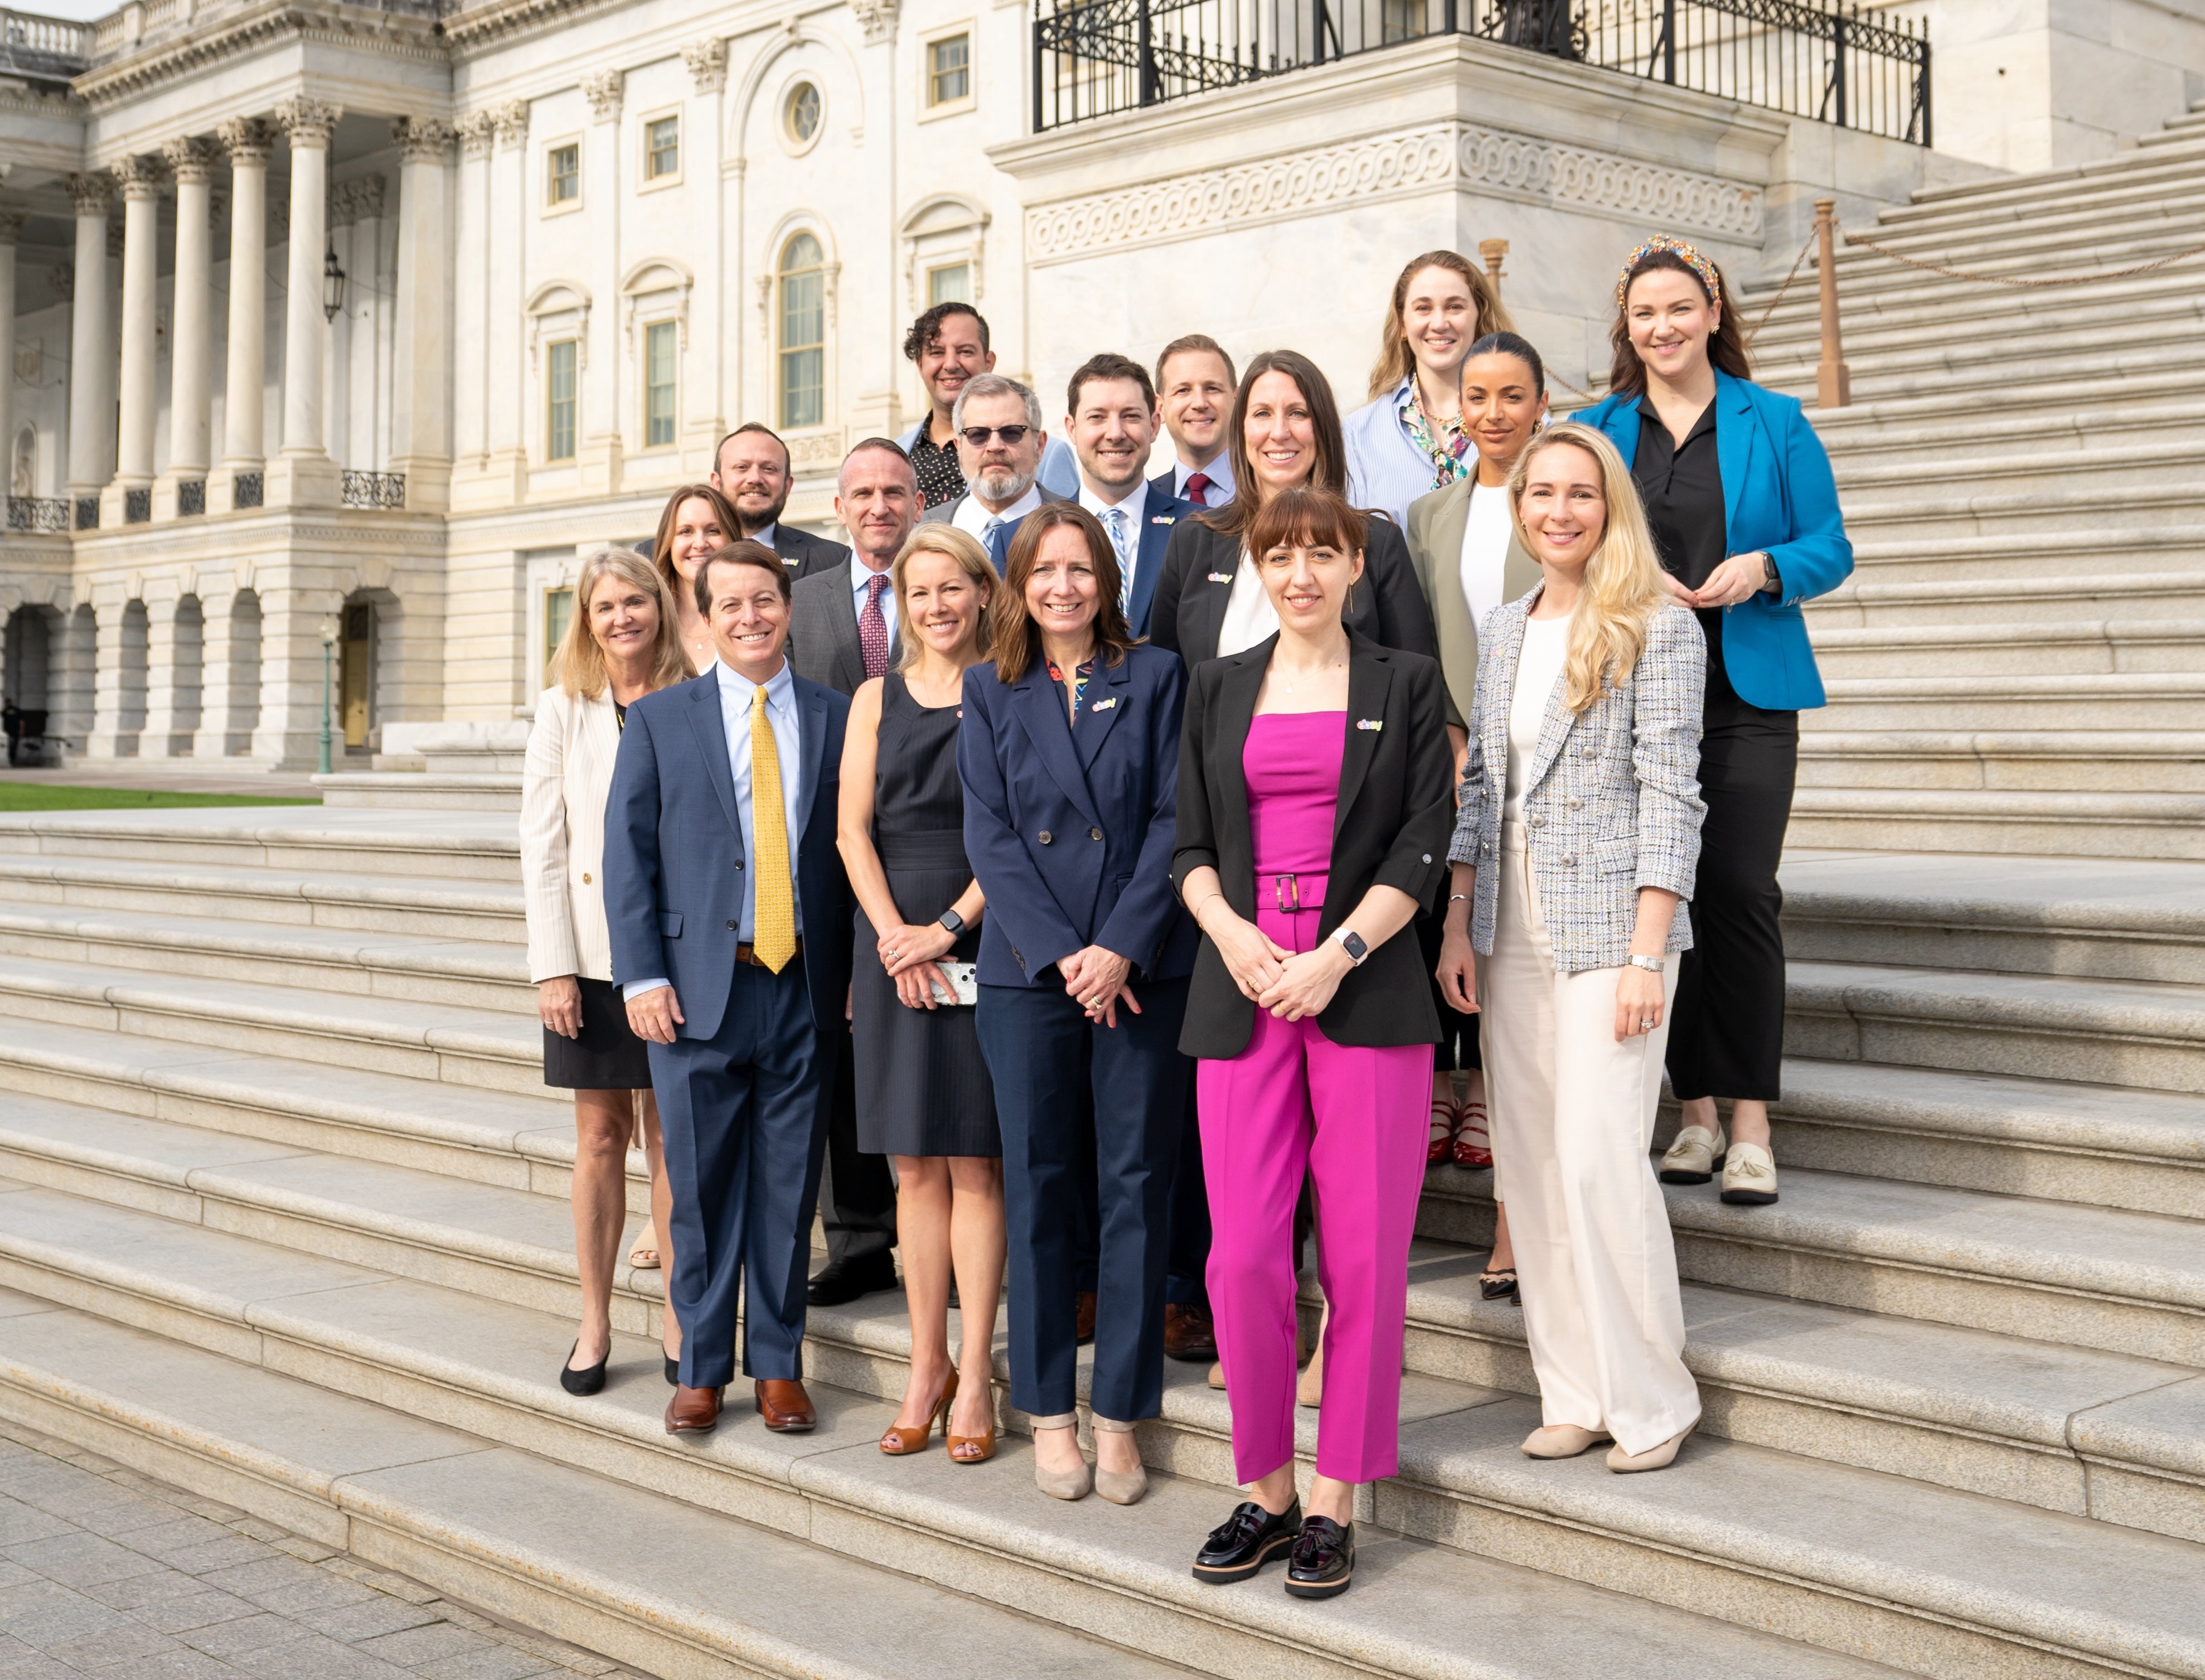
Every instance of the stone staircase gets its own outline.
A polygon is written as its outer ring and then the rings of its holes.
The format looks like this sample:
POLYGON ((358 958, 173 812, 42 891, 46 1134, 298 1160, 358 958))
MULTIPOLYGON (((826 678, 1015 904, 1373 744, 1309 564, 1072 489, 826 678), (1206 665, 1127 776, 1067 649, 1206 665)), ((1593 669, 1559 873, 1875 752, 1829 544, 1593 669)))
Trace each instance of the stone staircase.
MULTIPOLYGON (((1842 411, 1809 410, 1832 456, 1858 563, 1851 581, 1805 609, 1832 704, 1803 717, 1802 767, 1792 843, 1922 850, 2205 857, 2205 256, 2128 278, 2042 289, 1953 280, 1852 247, 1837 262, 1845 349, 1856 402, 1842 411)), ((2033 278, 2122 271, 2205 244, 2205 110, 2111 159, 2076 169, 1928 192, 1862 230, 1893 251, 1974 272, 2033 278)), ((1756 376, 1812 403, 1820 331, 1810 271, 1753 343, 1756 376)))

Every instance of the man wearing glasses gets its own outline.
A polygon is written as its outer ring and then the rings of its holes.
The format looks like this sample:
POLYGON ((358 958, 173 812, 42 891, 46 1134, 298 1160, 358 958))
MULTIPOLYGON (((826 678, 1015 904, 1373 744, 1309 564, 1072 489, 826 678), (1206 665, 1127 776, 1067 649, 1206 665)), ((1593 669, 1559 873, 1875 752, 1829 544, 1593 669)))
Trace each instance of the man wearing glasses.
POLYGON ((1047 442, 1039 402, 1029 387, 1002 376, 985 372, 968 378, 957 396, 951 416, 961 469, 969 488, 960 498, 927 508, 923 521, 949 522, 980 539, 1000 575, 1005 569, 1009 545, 1019 521, 1044 502, 1072 499, 1041 486, 1037 478, 1047 442))
MULTIPOLYGON (((954 430, 954 406, 969 380, 993 372, 996 365, 987 321, 968 303, 952 301, 937 304, 918 317, 904 340, 903 354, 912 362, 930 401, 927 414, 895 441, 912 462, 923 508, 928 509, 954 502, 966 492, 967 483, 954 430)), ((1040 480, 1061 496, 1072 497, 1079 488, 1076 463, 1069 448, 1061 439, 1046 445, 1038 470, 1040 480)))

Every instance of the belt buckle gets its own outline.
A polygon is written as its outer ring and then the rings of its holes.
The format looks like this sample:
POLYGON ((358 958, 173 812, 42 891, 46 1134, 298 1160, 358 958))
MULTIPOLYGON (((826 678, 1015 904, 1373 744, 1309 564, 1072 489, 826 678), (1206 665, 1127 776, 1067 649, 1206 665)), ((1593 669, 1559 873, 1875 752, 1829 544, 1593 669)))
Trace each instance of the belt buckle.
POLYGON ((1281 913, 1298 912, 1301 908, 1299 901, 1298 875, 1290 873, 1275 876, 1275 907, 1281 913))

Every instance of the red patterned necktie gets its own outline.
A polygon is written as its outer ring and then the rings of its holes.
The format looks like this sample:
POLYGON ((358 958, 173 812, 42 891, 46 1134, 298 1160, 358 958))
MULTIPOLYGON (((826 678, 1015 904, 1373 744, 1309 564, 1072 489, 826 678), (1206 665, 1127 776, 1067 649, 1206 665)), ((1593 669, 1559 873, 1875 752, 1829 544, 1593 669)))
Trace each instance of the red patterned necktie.
POLYGON ((891 581, 885 574, 876 574, 867 581, 868 595, 865 605, 859 616, 859 629, 865 676, 868 679, 881 676, 886 670, 889 659, 889 637, 881 598, 891 581))
POLYGON ((1204 473, 1198 471, 1189 475, 1185 485, 1186 497, 1199 507, 1207 507, 1207 492, 1214 481, 1204 473))

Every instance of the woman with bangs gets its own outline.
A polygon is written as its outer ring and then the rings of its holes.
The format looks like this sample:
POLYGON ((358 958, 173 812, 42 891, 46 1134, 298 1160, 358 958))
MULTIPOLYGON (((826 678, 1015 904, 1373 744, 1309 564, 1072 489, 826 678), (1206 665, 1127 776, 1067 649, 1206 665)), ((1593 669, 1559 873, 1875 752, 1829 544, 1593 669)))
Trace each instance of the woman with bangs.
POLYGON ((1612 443, 1593 428, 1569 422, 1550 429, 1520 456, 1508 484, 1514 519, 1542 575, 1537 590, 1488 617, 1451 857, 1453 869, 1438 975, 1453 1008, 1482 1010, 1496 1155, 1507 1164, 1507 1203, 1543 1420, 1521 1448, 1533 1458, 1571 1457, 1609 1439, 1608 1469, 1626 1473, 1666 1468, 1699 1417, 1698 1391, 1682 1360, 1684 1323, 1670 1224, 1649 1159, 1679 953, 1692 944, 1689 916, 1704 808, 1695 777, 1705 648, 1688 611, 1671 598, 1629 471, 1612 443))
POLYGON ((695 579, 705 559, 720 547, 740 539, 743 533, 733 507, 717 486, 701 482, 676 488, 664 505, 652 547, 652 563, 666 582, 678 613, 679 639, 691 675, 709 671, 717 658, 709 623, 696 605, 695 579))
POLYGON ((1243 1581, 1285 1558, 1288 1594, 1322 1599, 1346 1590, 1353 1578, 1355 1487, 1395 1474, 1407 1256, 1424 1169, 1424 1118, 1439 1021, 1412 922, 1439 883, 1453 808, 1441 670, 1431 658, 1386 647, 1344 622, 1365 576, 1366 545, 1376 522, 1323 491, 1290 487, 1269 498, 1246 529, 1277 629, 1251 648, 1195 668, 1180 748, 1175 883, 1201 933, 1180 1047, 1197 1059, 1200 1123, 1214 1234, 1208 1281, 1231 1404, 1236 1474, 1253 1495, 1209 1535, 1193 1566, 1199 1580, 1243 1581), (1305 1516, 1293 1474, 1296 1312, 1291 1225, 1305 1170, 1321 1208, 1317 1269, 1328 1305, 1316 1474, 1305 1516))

